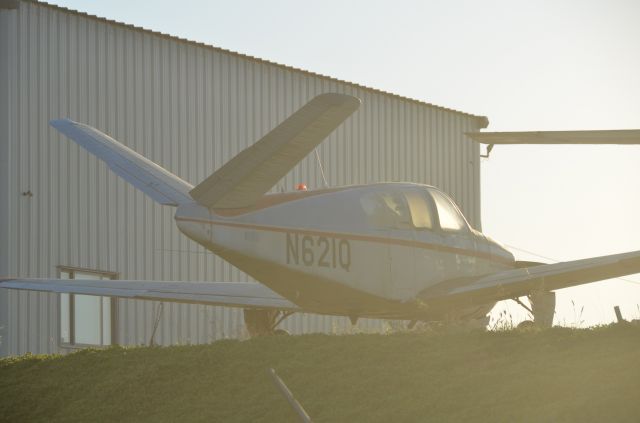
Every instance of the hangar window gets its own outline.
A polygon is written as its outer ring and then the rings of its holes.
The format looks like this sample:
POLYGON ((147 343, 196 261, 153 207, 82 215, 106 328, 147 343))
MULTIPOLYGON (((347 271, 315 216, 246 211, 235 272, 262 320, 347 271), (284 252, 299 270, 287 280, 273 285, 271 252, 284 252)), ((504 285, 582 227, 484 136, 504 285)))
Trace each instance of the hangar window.
MULTIPOLYGON (((60 293, 59 305, 60 341, 63 346, 108 346, 115 343, 115 335, 116 299, 109 297, 60 293)), ((58 270, 61 279, 80 279, 103 280, 116 279, 117 273, 73 268, 60 266, 58 270)))

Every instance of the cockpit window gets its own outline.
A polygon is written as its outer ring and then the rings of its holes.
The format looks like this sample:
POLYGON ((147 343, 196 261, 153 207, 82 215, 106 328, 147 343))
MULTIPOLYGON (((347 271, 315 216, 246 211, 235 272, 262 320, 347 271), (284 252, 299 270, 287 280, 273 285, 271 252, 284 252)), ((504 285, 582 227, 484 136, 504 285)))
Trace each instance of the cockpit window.
POLYGON ((412 227, 411 217, 407 203, 403 195, 398 192, 390 191, 388 192, 378 192, 363 196, 360 200, 364 210, 368 217, 370 225, 379 228, 385 228, 408 229, 412 227))
POLYGON ((430 191, 435 202, 439 218, 440 226, 443 230, 460 231, 467 228, 466 221, 457 208, 451 201, 450 199, 440 192, 435 190, 430 191))
POLYGON ((419 229, 433 229, 433 222, 431 209, 424 192, 416 190, 408 190, 404 192, 404 194, 407 200, 411 214, 413 227, 419 229))
POLYGON ((378 192, 363 196, 361 199, 361 203, 365 212, 368 216, 370 225, 379 228, 410 229, 429 229, 433 228, 433 219, 428 200, 424 192, 416 190, 407 190, 402 192, 398 191, 378 192))

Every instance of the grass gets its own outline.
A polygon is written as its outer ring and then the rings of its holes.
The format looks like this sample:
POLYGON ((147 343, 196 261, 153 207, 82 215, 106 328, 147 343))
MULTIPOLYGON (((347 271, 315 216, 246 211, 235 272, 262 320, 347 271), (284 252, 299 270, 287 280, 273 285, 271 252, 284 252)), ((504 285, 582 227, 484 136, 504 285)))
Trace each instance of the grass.
POLYGON ((270 337, 243 341, 220 341, 211 345, 158 348, 113 348, 105 350, 86 350, 65 356, 27 356, 0 360, 0 419, 7 421, 296 421, 296 416, 274 386, 267 373, 269 366, 275 369, 315 421, 376 422, 453 421, 638 421, 640 414, 640 326, 617 325, 592 329, 556 328, 544 331, 456 332, 399 333, 386 335, 359 335, 337 336, 319 335, 270 337))

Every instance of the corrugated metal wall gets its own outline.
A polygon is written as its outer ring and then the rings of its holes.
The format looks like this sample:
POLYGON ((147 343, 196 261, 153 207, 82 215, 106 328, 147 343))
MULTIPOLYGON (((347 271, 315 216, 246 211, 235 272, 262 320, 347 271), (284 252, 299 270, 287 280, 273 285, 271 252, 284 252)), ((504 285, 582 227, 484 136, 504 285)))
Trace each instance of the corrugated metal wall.
MULTIPOLYGON (((330 185, 391 181, 415 181, 439 186, 452 195, 475 227, 480 224, 479 148, 462 135, 486 125, 483 119, 203 45, 37 3, 21 1, 17 10, 0 9, 1 52, 0 111, 0 174, 2 182, 0 205, 0 274, 27 277, 55 277, 57 264, 119 272, 126 279, 250 281, 248 277, 179 234, 173 223, 173 208, 158 206, 109 171, 107 167, 48 126, 51 118, 67 117, 96 127, 186 180, 197 184, 237 153, 248 146, 313 97, 324 92, 349 93, 363 100, 359 110, 318 148, 330 185)), ((57 303, 54 295, 3 293, 8 322, 3 343, 5 352, 56 351, 57 303)), ((163 343, 205 342, 224 336, 238 336, 242 314, 236 310, 197 306, 167 305, 157 338, 163 343)), ((155 304, 120 300, 120 340, 128 344, 146 343, 151 332, 155 304)), ((314 158, 309 156, 275 188, 291 189, 297 182, 305 182, 310 188, 321 187, 321 176, 314 158)), ((345 324, 345 319, 298 315, 284 325, 296 332, 331 329, 345 324)))

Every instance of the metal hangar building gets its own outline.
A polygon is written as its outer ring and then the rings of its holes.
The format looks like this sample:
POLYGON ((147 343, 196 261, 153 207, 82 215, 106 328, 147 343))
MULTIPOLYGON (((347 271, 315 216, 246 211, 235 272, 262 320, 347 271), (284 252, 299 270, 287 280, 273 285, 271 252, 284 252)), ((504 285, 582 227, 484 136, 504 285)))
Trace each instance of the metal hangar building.
MULTIPOLYGON (((362 100, 361 108, 317 149, 331 186, 386 181, 410 181, 436 185, 452 195, 474 227, 480 227, 480 148, 463 134, 488 126, 487 119, 242 54, 35 1, 0 0, 0 277, 63 277, 252 282, 249 277, 179 234, 173 222, 173 208, 159 206, 109 171, 107 167, 49 126, 50 119, 65 117, 94 126, 193 184, 198 183, 318 94, 329 92, 352 94, 362 100)), ((62 353, 87 346, 148 344, 152 341, 162 345, 210 342, 225 337, 242 337, 244 329, 241 309, 31 292, 0 289, 0 356, 33 353, 62 353)), ((290 317, 281 326, 292 333, 352 331, 349 319, 303 314, 290 317)), ((301 181, 312 189, 323 185, 316 157, 306 157, 275 189, 290 190, 301 181)), ((360 320, 358 331, 383 329, 384 321, 360 320)))

